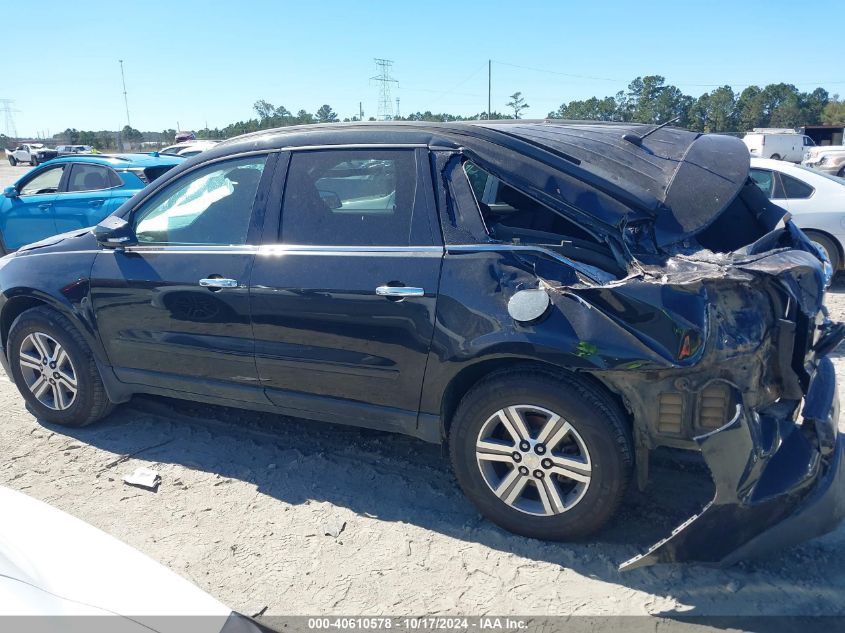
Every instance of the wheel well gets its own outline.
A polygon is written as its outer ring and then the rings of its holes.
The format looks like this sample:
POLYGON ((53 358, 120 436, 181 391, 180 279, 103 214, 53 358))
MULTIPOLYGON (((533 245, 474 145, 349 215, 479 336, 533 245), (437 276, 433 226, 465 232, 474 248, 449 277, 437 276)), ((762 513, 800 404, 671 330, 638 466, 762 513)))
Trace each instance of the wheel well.
POLYGON ((449 428, 453 417, 463 396, 478 383, 492 374, 501 370, 526 369, 537 369, 560 375, 565 375, 572 379, 586 382, 610 395, 618 404, 630 425, 631 417, 620 396, 611 390, 603 383, 588 374, 572 372, 558 366, 534 360, 519 358, 501 358, 481 361, 460 371, 449 383, 445 390, 441 403, 442 432, 444 441, 448 438, 449 428))
POLYGON ((817 234, 825 237, 831 241, 837 250, 839 256, 840 268, 845 262, 845 252, 843 252, 843 247, 839 240, 829 233, 823 230, 811 228, 802 229, 807 235, 817 234))
POLYGON ((49 305, 43 301, 30 297, 14 297, 7 302, 0 316, 0 339, 5 349, 9 332, 13 323, 18 316, 27 310, 36 307, 49 305))

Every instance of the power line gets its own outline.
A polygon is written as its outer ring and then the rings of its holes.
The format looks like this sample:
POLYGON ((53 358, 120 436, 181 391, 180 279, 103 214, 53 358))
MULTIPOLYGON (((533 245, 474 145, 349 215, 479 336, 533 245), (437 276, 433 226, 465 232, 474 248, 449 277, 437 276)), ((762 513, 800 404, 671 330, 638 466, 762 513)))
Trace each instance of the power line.
MULTIPOLYGON (((573 78, 621 83, 625 83, 630 82, 630 79, 623 79, 567 73, 549 69, 520 65, 496 60, 492 60, 495 64, 537 72, 573 78)), ((720 87, 726 85, 738 87, 745 87, 753 85, 760 85, 759 82, 755 83, 726 82, 716 83, 708 83, 672 82, 674 85, 696 87, 720 87)), ((837 84, 845 84, 845 81, 839 80, 833 81, 810 81, 792 82, 795 86, 808 85, 819 86, 837 84)))
POLYGON ((393 117, 393 104, 391 96, 391 84, 398 84, 398 81, 391 77, 390 70, 393 64, 392 60, 380 58, 375 58, 374 60, 380 73, 370 79, 379 83, 379 91, 378 120, 391 120, 393 117))

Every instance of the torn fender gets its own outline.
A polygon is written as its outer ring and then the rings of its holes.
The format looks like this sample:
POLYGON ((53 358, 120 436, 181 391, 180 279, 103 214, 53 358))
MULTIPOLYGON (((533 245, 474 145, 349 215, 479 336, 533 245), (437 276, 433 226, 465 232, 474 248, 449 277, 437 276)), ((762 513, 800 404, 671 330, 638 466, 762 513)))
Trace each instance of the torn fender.
POLYGON ((660 563, 693 562, 717 565, 729 565, 741 559, 756 556, 801 542, 833 530, 845 517, 845 441, 837 429, 839 410, 835 373, 831 360, 820 358, 804 402, 799 424, 796 414, 799 401, 782 401, 758 411, 746 410, 740 403, 732 420, 718 430, 695 438, 713 477, 716 490, 714 498, 702 511, 676 528, 669 537, 655 544, 649 551, 622 564, 619 570, 624 571, 660 563))

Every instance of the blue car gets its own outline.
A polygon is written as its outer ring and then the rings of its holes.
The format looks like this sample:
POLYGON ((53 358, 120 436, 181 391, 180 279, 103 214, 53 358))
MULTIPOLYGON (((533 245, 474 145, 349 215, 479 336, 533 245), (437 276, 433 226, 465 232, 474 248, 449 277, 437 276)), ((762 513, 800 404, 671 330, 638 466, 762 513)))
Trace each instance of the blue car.
POLYGON ((113 155, 86 155, 61 157, 47 162, 30 171, 12 186, 6 188, 0 201, 0 255, 14 251, 22 246, 60 233, 95 225, 115 210, 138 191, 173 167, 183 162, 185 158, 151 154, 117 154, 113 155))

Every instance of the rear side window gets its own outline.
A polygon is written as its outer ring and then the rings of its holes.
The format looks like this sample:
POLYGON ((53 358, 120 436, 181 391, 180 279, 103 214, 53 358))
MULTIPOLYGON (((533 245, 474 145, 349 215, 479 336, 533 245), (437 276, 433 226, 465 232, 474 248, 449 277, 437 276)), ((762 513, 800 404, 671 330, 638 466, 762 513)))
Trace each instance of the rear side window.
POLYGON ((805 199, 810 197, 814 192, 813 187, 793 177, 781 173, 781 180, 783 188, 784 196, 789 199, 805 199))
POLYGON ((464 168, 479 207, 487 231, 491 237, 499 241, 556 244, 571 238, 595 242, 591 235, 556 212, 501 181, 473 163, 466 162, 464 168))
POLYGON ((750 175, 755 184, 765 193, 767 197, 771 198, 774 188, 774 179, 773 172, 768 170, 756 169, 750 169, 750 175))
POLYGON ((134 214, 133 223, 139 244, 203 245, 245 245, 251 222, 253 205, 266 160, 266 156, 252 156, 212 164, 181 176, 157 194, 134 214))
POLYGON ((66 189, 69 192, 78 192, 102 190, 117 186, 119 186, 121 182, 118 176, 110 169, 101 165, 76 163, 72 166, 66 189))
POLYGON ((411 243, 411 233, 416 193, 416 160, 412 150, 316 150, 292 153, 283 197, 280 239, 282 243, 305 245, 406 246, 411 243))

